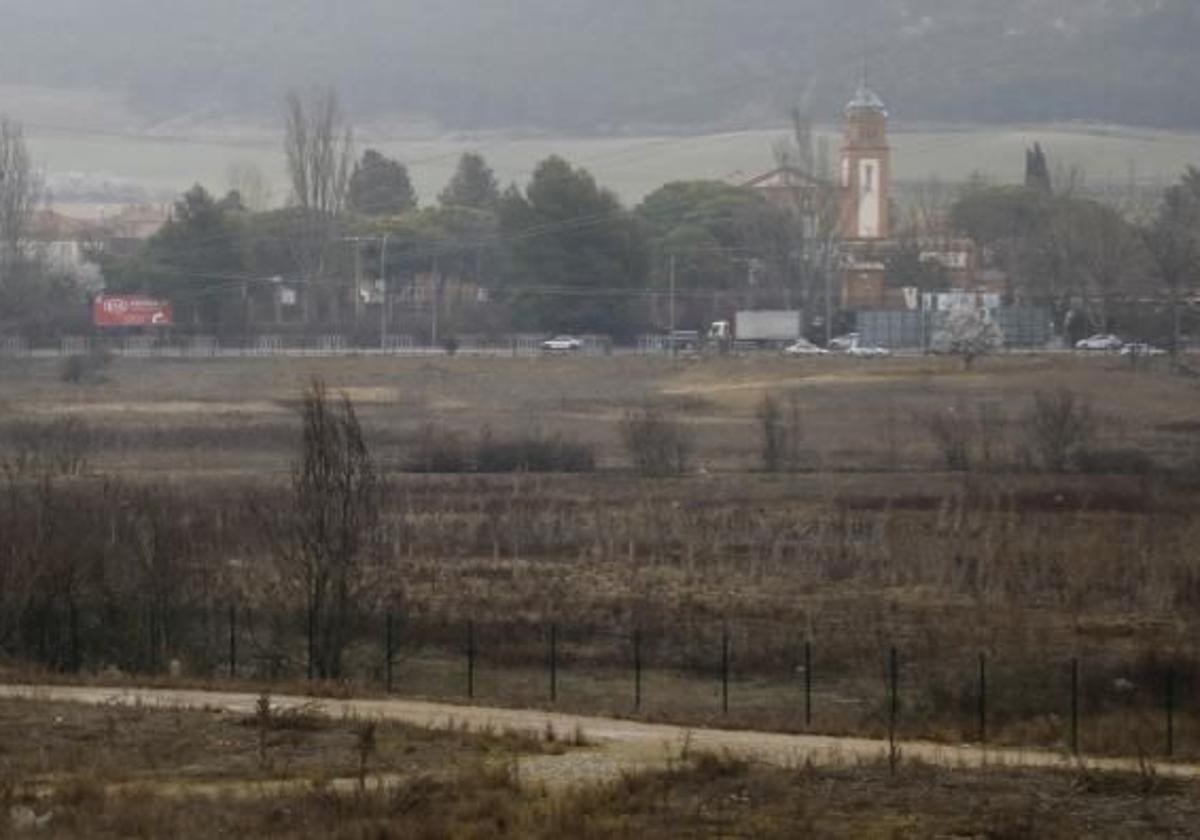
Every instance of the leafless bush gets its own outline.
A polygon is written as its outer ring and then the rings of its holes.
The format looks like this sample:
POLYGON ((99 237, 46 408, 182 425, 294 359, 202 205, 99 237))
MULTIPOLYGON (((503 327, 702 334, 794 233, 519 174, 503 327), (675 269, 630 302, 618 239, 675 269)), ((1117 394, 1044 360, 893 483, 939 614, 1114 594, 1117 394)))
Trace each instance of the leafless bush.
POLYGON ((665 414, 651 405, 638 410, 627 412, 621 423, 621 437, 635 469, 643 476, 660 477, 684 474, 688 468, 694 445, 694 437, 691 430, 682 422, 665 414))
POLYGON ((1064 388, 1054 392, 1036 392, 1026 419, 1027 443, 1036 464, 1048 472, 1062 472, 1077 464, 1082 454, 1087 451, 1094 435, 1096 423, 1090 404, 1069 389, 1064 388))
POLYGON ((468 472, 470 461, 467 445, 461 435, 440 429, 432 423, 427 423, 420 430, 416 438, 413 450, 404 467, 411 472, 434 473, 459 473, 468 472))
POLYGON ((96 348, 85 354, 72 354, 63 360, 59 373, 60 380, 69 384, 84 384, 105 381, 103 373, 112 363, 112 354, 104 348, 96 348))
POLYGON ((1006 415, 999 404, 980 404, 974 407, 962 400, 953 405, 931 410, 915 416, 914 422, 927 431, 946 469, 952 472, 991 471, 1013 467, 1006 415))
POLYGON ((498 437, 486 426, 473 446, 459 434, 443 431, 430 424, 423 428, 417 436, 415 449, 405 466, 409 472, 440 473, 510 473, 515 472, 548 473, 556 472, 571 473, 592 472, 595 468, 595 452, 591 446, 555 435, 532 433, 510 437, 498 437))
POLYGON ((770 472, 794 471, 800 464, 803 433, 798 395, 793 392, 789 394, 786 408, 776 396, 768 393, 763 397, 756 414, 759 424, 762 443, 761 454, 764 471, 770 472))
POLYGON ((970 470, 972 461, 972 442, 976 435, 974 418, 970 416, 962 405, 929 411, 921 419, 939 452, 947 470, 954 472, 965 472, 970 470))
POLYGON ((485 428, 475 449, 474 466, 477 471, 483 473, 532 472, 589 472, 595 469, 595 452, 590 446, 555 435, 547 436, 532 434, 505 439, 495 437, 490 430, 485 428))

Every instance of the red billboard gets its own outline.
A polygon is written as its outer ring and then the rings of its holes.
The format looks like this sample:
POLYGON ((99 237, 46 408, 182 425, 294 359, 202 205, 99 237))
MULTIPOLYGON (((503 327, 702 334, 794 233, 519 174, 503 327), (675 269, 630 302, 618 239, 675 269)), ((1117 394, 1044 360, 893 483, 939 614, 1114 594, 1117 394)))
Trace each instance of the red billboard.
POLYGON ((170 326, 172 322, 172 309, 168 302, 144 296, 132 295, 98 295, 93 301, 93 320, 96 327, 129 327, 170 326))

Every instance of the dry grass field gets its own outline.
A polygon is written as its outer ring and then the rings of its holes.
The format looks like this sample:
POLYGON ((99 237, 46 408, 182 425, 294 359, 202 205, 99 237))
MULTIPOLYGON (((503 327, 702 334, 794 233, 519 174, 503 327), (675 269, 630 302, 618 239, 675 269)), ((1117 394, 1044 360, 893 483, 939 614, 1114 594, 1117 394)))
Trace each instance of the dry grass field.
POLYGON ((749 471, 758 468, 755 410, 765 393, 798 395, 808 467, 819 472, 936 470, 940 464, 918 417, 934 408, 964 407, 972 415, 985 408, 1005 438, 1020 424, 1032 392, 1069 386, 1094 403, 1107 445, 1144 449, 1167 462, 1192 452, 1192 423, 1200 410, 1200 390, 1193 381, 1165 375, 1166 363, 1143 361, 1136 371, 1124 359, 1020 356, 992 359, 968 373, 952 359, 806 360, 752 357, 673 361, 633 356, 605 358, 478 359, 456 358, 225 359, 221 360, 120 359, 103 374, 105 381, 84 386, 60 382, 57 360, 6 359, 0 362, 0 423, 67 415, 83 418, 101 434, 95 467, 105 471, 194 474, 206 472, 285 470, 294 453, 295 408, 304 387, 313 376, 353 399, 381 457, 396 458, 424 422, 471 434, 488 425, 499 433, 535 428, 597 445, 603 466, 625 466, 617 429, 623 412, 651 401, 676 410, 696 432, 698 465, 711 470, 749 471))
POLYGON ((298 605, 272 572, 274 547, 261 516, 284 500, 299 440, 299 395, 314 376, 352 400, 385 476, 385 579, 356 626, 347 659, 354 678, 377 689, 384 678, 384 615, 395 619, 394 690, 416 696, 464 697, 466 647, 473 644, 475 695, 491 703, 547 704, 548 627, 556 629, 557 707, 691 722, 876 734, 888 730, 888 649, 897 647, 903 733, 952 741, 977 737, 978 655, 989 662, 988 737, 997 742, 1068 746, 1071 659, 1079 660, 1079 739, 1088 752, 1162 752, 1169 705, 1175 755, 1200 755, 1200 658, 1196 654, 1200 581, 1194 561, 1200 446, 1200 383, 1157 363, 1136 368, 1117 357, 1017 356, 986 359, 968 373, 953 359, 614 358, 117 360, 91 385, 64 383, 56 361, 6 359, 0 366, 0 435, 15 512, 0 525, 28 538, 39 563, 63 569, 25 626, 4 628, 10 649, 54 667, 93 674, 166 674, 208 681, 228 674, 228 609, 237 608, 239 679, 303 678, 304 643, 298 605), (493 436, 560 436, 594 451, 597 470, 578 474, 428 474, 408 471, 430 439, 475 442, 487 427, 493 436), (693 441, 690 463, 680 476, 648 479, 635 474, 621 434, 625 417, 650 405, 682 425, 693 441), (1088 415, 1087 451, 1055 470, 1039 462, 1033 394, 1060 394, 1065 388, 1088 415), (763 472, 761 405, 767 393, 786 405, 795 457, 785 472, 763 472), (36 470, 11 467, 57 445, 55 423, 81 442, 76 463, 39 495, 36 470), (948 463, 945 423, 960 433, 968 463, 948 463), (645 665, 642 704, 633 707, 633 658, 645 665), (723 636, 732 686, 725 703, 720 682, 723 636), (51 512, 61 520, 53 534, 38 525, 51 512))

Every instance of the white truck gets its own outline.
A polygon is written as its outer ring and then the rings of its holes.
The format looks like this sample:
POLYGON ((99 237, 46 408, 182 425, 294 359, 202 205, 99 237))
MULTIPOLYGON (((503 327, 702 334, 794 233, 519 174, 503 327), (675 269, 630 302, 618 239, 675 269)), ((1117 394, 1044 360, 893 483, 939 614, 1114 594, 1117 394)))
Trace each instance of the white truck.
POLYGON ((709 330, 708 337, 710 343, 724 349, 781 349, 803 337, 803 319, 801 310, 745 310, 736 312, 732 321, 724 320, 713 322, 709 330))

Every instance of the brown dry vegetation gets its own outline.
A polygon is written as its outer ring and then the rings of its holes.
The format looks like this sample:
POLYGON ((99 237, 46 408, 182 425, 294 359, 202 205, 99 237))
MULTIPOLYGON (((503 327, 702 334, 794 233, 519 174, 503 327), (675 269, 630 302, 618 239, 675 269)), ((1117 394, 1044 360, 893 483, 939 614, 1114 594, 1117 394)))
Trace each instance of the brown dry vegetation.
POLYGON ((582 788, 552 787, 523 777, 515 758, 544 750, 546 745, 519 736, 424 730, 383 723, 361 783, 339 784, 360 774, 357 753, 363 722, 331 720, 301 713, 278 718, 268 731, 270 767, 260 763, 256 721, 241 716, 169 709, 88 707, 65 704, 6 702, 0 705, 0 745, 4 769, 0 797, 7 829, 23 817, 46 821, 36 836, 65 837, 429 837, 644 837, 713 836, 911 838, 938 837, 1049 838, 1188 837, 1200 815, 1193 783, 1161 778, 1149 766, 1139 774, 1100 776, 1083 769, 1056 771, 937 768, 906 760, 776 768, 703 752, 667 755, 667 769, 638 771, 582 788))
POLYGON ((901 726, 906 737, 975 738, 977 655, 990 662, 989 734, 994 741, 1064 745, 1071 657, 1081 659, 1084 749, 1132 753, 1163 749, 1166 668, 1175 668, 1178 753, 1200 755, 1194 699, 1200 699, 1199 576, 1191 552, 1200 533, 1192 464, 1200 442, 1200 389, 1192 380, 1113 358, 993 358, 966 374, 952 360, 732 359, 679 362, 618 356, 606 359, 119 360, 96 387, 63 384, 48 361, 4 363, 0 431, 68 416, 82 418, 95 438, 85 476, 12 481, 0 526, 42 574, 7 579, 0 637, 7 651, 60 668, 162 674, 174 659, 191 678, 216 679, 228 673, 228 608, 237 607, 240 678, 297 678, 305 670, 302 622, 271 562, 270 521, 296 450, 298 395, 313 374, 352 397, 386 473, 383 584, 362 602, 348 661, 354 679, 378 687, 383 679, 384 614, 395 616, 394 690, 439 698, 465 694, 466 622, 475 622, 476 695, 491 702, 545 703, 548 625, 558 624, 559 707, 631 714, 635 632, 646 671, 641 713, 655 717, 788 729, 803 728, 803 642, 813 644, 814 728, 877 735, 887 728, 885 658, 891 645, 900 649, 901 726), (593 446, 602 470, 590 475, 435 476, 399 473, 428 424, 473 437, 487 424, 498 436, 536 428, 593 446), (1091 405, 1095 452, 1137 452, 1150 467, 1127 475, 1032 472, 1025 422, 1033 393, 1068 387, 1091 405), (657 481, 635 478, 620 443, 625 413, 649 403, 677 417, 694 431, 696 474, 657 481), (759 473, 758 412, 764 393, 798 394, 803 473, 759 473), (931 411, 952 411, 970 425, 975 470, 950 474, 927 422, 931 411), (731 710, 721 713, 719 666, 723 632, 731 644, 731 710))
POLYGON ((263 720, 257 715, 113 704, 105 706, 4 700, 0 705, 0 770, 8 796, 35 793, 80 780, 106 786, 133 787, 143 784, 172 787, 177 791, 208 782, 314 781, 355 778, 359 772, 359 746, 362 727, 374 724, 374 745, 368 766, 372 774, 408 774, 422 772, 447 772, 488 759, 497 759, 502 763, 519 754, 539 754, 552 747, 535 738, 513 733, 466 732, 451 726, 433 731, 391 722, 329 717, 318 700, 308 706, 269 711, 263 720))

